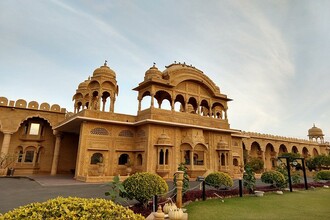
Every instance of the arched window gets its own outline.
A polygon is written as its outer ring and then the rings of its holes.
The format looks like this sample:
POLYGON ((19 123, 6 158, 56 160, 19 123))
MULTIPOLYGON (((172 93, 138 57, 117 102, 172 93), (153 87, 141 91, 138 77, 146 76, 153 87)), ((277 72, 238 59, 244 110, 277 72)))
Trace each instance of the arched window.
POLYGON ((118 161, 118 165, 124 165, 128 163, 129 159, 129 155, 127 154, 121 154, 118 161))
POLYGON ((103 161, 103 155, 100 153, 94 153, 91 158, 90 164, 95 164, 102 163, 103 161))
POLYGON ((28 163, 32 163, 34 159, 35 148, 33 147, 28 147, 25 152, 25 157, 24 162, 28 163))
POLYGON ((164 164, 164 152, 162 148, 159 153, 159 164, 162 165, 164 164))
POLYGON ((17 157, 17 161, 18 163, 22 162, 23 158, 23 148, 22 147, 18 147, 18 152, 17 150, 18 154, 17 157))
POLYGON ((223 152, 221 155, 221 165, 224 166, 226 165, 225 156, 223 152))
POLYGON ((167 166, 168 163, 169 151, 170 150, 166 149, 165 156, 165 163, 167 166))
POLYGON ((235 157, 233 160, 233 164, 234 166, 238 166, 238 161, 235 157))

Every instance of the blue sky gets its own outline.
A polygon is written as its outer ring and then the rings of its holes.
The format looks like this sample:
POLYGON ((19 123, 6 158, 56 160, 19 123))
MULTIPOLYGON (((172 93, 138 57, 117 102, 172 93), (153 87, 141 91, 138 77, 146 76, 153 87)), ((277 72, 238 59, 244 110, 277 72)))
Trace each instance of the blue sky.
POLYGON ((88 78, 94 70, 108 60, 108 64, 116 73, 120 90, 115 107, 115 112, 135 115, 137 111, 137 93, 131 90, 143 80, 145 71, 151 67, 154 61, 160 70, 175 61, 191 64, 205 73, 220 87, 221 92, 235 100, 229 103, 228 117, 232 128, 248 131, 303 138, 307 138, 307 130, 315 123, 317 127, 322 128, 327 140, 330 135, 330 76, 329 72, 330 32, 330 0, 289 0, 221 0, 207 1, 199 0, 179 1, 175 0, 103 1, 82 0, 78 1, 51 0, 47 1, 35 0, 1 0, 0 6, 0 95, 12 100, 21 98, 31 101, 57 103, 73 112, 72 98, 79 83, 88 78))

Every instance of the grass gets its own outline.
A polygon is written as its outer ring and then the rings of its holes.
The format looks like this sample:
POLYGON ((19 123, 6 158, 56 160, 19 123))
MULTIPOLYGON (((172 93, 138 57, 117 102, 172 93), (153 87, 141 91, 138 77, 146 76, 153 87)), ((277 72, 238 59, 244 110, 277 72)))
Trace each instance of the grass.
POLYGON ((278 220, 282 219, 299 220, 309 219, 318 220, 329 219, 330 213, 330 190, 321 188, 313 190, 303 191, 286 192, 282 195, 278 195, 274 193, 267 193, 262 197, 257 197, 245 195, 243 198, 237 197, 224 199, 223 203, 221 199, 213 199, 205 201, 193 202, 184 207, 187 209, 189 220, 195 220, 202 219, 206 220, 227 219, 255 219, 265 219, 269 220, 274 219, 278 220))

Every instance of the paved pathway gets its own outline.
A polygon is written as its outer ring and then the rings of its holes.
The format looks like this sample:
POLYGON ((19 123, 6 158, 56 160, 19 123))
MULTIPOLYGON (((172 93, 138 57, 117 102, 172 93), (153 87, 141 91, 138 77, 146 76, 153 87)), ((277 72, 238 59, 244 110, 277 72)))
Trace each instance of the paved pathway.
POLYGON ((35 202, 43 202, 55 197, 60 196, 66 197, 70 196, 74 196, 88 198, 108 198, 103 194, 108 190, 108 186, 105 184, 93 184, 80 182, 73 179, 69 176, 31 176, 29 177, 13 177, 9 178, 5 177, 0 179, 0 213, 4 213, 15 208, 35 202))

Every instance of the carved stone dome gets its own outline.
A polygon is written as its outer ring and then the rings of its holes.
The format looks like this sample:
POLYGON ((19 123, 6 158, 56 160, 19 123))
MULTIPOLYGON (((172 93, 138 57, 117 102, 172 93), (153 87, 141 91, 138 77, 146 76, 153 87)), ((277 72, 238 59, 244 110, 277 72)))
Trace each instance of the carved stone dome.
POLYGON ((162 77, 162 72, 158 70, 159 69, 155 66, 155 62, 154 64, 150 69, 146 71, 144 79, 146 80, 149 79, 156 78, 161 79, 162 77))
POLYGON ((79 90, 81 89, 84 90, 82 89, 87 89, 88 85, 90 81, 90 78, 88 79, 83 82, 79 84, 78 88, 79 90))
POLYGON ((98 76, 102 76, 115 78, 116 77, 116 73, 111 69, 107 66, 107 62, 105 61, 104 65, 94 70, 93 75, 94 77, 98 76))
POLYGON ((319 136, 324 136, 323 133, 323 131, 319 128, 315 126, 315 125, 314 123, 313 127, 308 130, 308 136, 316 136, 321 137, 319 136))

